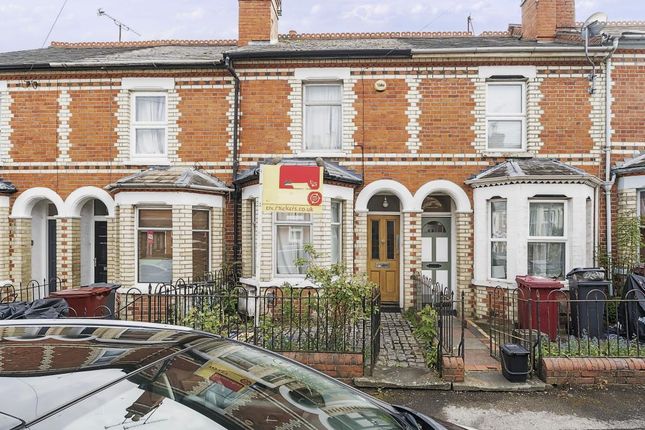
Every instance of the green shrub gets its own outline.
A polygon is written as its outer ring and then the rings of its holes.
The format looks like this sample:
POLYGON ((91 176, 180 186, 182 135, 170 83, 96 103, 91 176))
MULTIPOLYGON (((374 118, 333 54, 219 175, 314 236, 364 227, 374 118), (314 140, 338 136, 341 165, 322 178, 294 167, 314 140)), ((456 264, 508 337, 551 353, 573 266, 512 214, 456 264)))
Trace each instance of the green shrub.
POLYGON ((438 313, 430 306, 426 306, 412 317, 414 321, 413 326, 414 334, 421 344, 425 354, 426 364, 430 367, 435 367, 437 363, 438 353, 437 349, 438 343, 438 313))

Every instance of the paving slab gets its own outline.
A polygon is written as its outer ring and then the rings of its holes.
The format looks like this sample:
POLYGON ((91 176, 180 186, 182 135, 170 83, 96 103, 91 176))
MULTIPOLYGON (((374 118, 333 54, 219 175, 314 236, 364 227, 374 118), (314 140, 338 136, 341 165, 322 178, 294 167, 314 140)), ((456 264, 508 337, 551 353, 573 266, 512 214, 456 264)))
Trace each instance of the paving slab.
POLYGON ((460 383, 453 383, 451 388, 455 391, 471 391, 494 392, 535 392, 546 391, 552 386, 545 383, 536 377, 530 379, 522 383, 516 383, 508 381, 500 372, 494 371, 490 372, 486 371, 480 371, 468 372, 468 370, 465 374, 464 382, 460 383))
POLYGON ((366 388, 389 388, 406 389, 429 390, 451 390, 451 384, 440 379, 438 375, 432 370, 427 368, 413 367, 403 367, 401 368, 375 368, 372 376, 355 378, 354 383, 357 387, 366 388))

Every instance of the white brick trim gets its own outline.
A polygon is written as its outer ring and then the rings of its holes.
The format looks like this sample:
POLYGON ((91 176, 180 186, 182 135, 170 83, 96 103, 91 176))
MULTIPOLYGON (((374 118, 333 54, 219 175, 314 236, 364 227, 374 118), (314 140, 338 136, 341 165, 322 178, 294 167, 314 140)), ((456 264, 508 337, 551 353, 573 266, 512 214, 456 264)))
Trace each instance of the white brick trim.
POLYGON ((173 90, 175 86, 175 78, 123 78, 121 82, 122 82, 122 88, 126 90, 135 90, 139 91, 143 90, 147 91, 152 90, 173 90))
POLYGON ((421 146, 419 135, 422 129, 419 120, 422 114, 422 111, 420 105, 422 97, 419 88, 421 82, 421 78, 412 76, 414 77, 406 77, 406 82, 408 85, 408 90, 406 97, 408 104, 406 112, 408 119, 408 124, 406 128, 408 132, 408 140, 406 144, 411 153, 417 153, 421 146))
POLYGON ((224 204, 224 198, 219 195, 210 195, 197 193, 181 192, 120 192, 115 197, 116 206, 129 205, 135 206, 138 205, 154 205, 173 206, 178 205, 203 206, 217 208, 223 208, 224 204))
POLYGON ((11 121, 13 114, 11 111, 11 106, 13 102, 11 95, 7 90, 6 82, 0 81, 0 163, 9 163, 13 161, 10 155, 12 144, 10 139, 12 131, 11 125, 11 121))
POLYGON ((59 153, 58 156, 57 161, 61 163, 66 163, 71 161, 69 153, 71 146, 70 138, 69 137, 71 132, 70 123, 70 119, 72 115, 70 108, 72 98, 67 88, 60 91, 58 99, 58 111, 57 115, 58 119, 58 126, 57 130, 58 136, 58 142, 57 144, 59 153))

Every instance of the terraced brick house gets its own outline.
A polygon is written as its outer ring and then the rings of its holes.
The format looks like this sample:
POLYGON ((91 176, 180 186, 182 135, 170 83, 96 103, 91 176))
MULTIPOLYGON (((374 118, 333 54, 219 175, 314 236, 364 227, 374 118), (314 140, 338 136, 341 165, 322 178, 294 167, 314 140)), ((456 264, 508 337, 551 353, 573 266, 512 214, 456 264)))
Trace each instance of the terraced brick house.
MULTIPOLYGON (((298 34, 278 34, 281 0, 239 0, 239 40, 169 41, 111 43, 55 43, 45 49, 0 54, 0 278, 18 282, 59 277, 68 287, 109 280, 127 287, 196 276, 235 260, 242 261, 242 282, 253 288, 305 282, 302 270, 293 263, 308 242, 321 251, 323 263, 341 262, 356 273, 365 273, 380 286, 384 302, 407 308, 417 300, 412 275, 421 272, 457 292, 466 292, 470 313, 486 313, 486 290, 495 285, 514 286, 515 275, 530 274, 560 277, 573 267, 593 265, 595 251, 607 242, 608 216, 621 204, 636 204, 633 196, 619 198, 610 171, 617 161, 645 149, 645 41, 639 33, 644 23, 611 23, 607 29, 620 41, 616 46, 594 39, 587 58, 575 18, 575 0, 522 0, 522 22, 500 32, 298 34), (321 165, 325 171, 323 214, 275 214, 262 211, 259 166, 265 163, 321 165)), ((630 184, 639 191, 643 183, 630 184)))

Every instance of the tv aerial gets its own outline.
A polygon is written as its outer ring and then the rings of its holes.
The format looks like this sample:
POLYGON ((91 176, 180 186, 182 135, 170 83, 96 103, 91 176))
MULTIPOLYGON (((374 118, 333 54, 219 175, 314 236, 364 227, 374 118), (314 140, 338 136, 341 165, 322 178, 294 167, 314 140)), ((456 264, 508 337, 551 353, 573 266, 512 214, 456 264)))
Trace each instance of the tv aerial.
POLYGON ((105 17, 111 20, 118 28, 118 41, 121 42, 122 40, 122 31, 128 31, 140 36, 142 35, 129 26, 105 12, 105 10, 100 7, 97 11, 97 16, 101 17, 105 17))
POLYGON ((594 94, 595 89, 596 65, 589 55, 589 46, 591 38, 602 35, 603 39, 608 36, 603 31, 607 25, 608 17, 606 13, 600 12, 596 12, 589 17, 584 23, 581 30, 585 45, 585 55, 587 59, 592 66, 592 71, 589 78, 591 85, 589 89, 590 94, 594 94))

